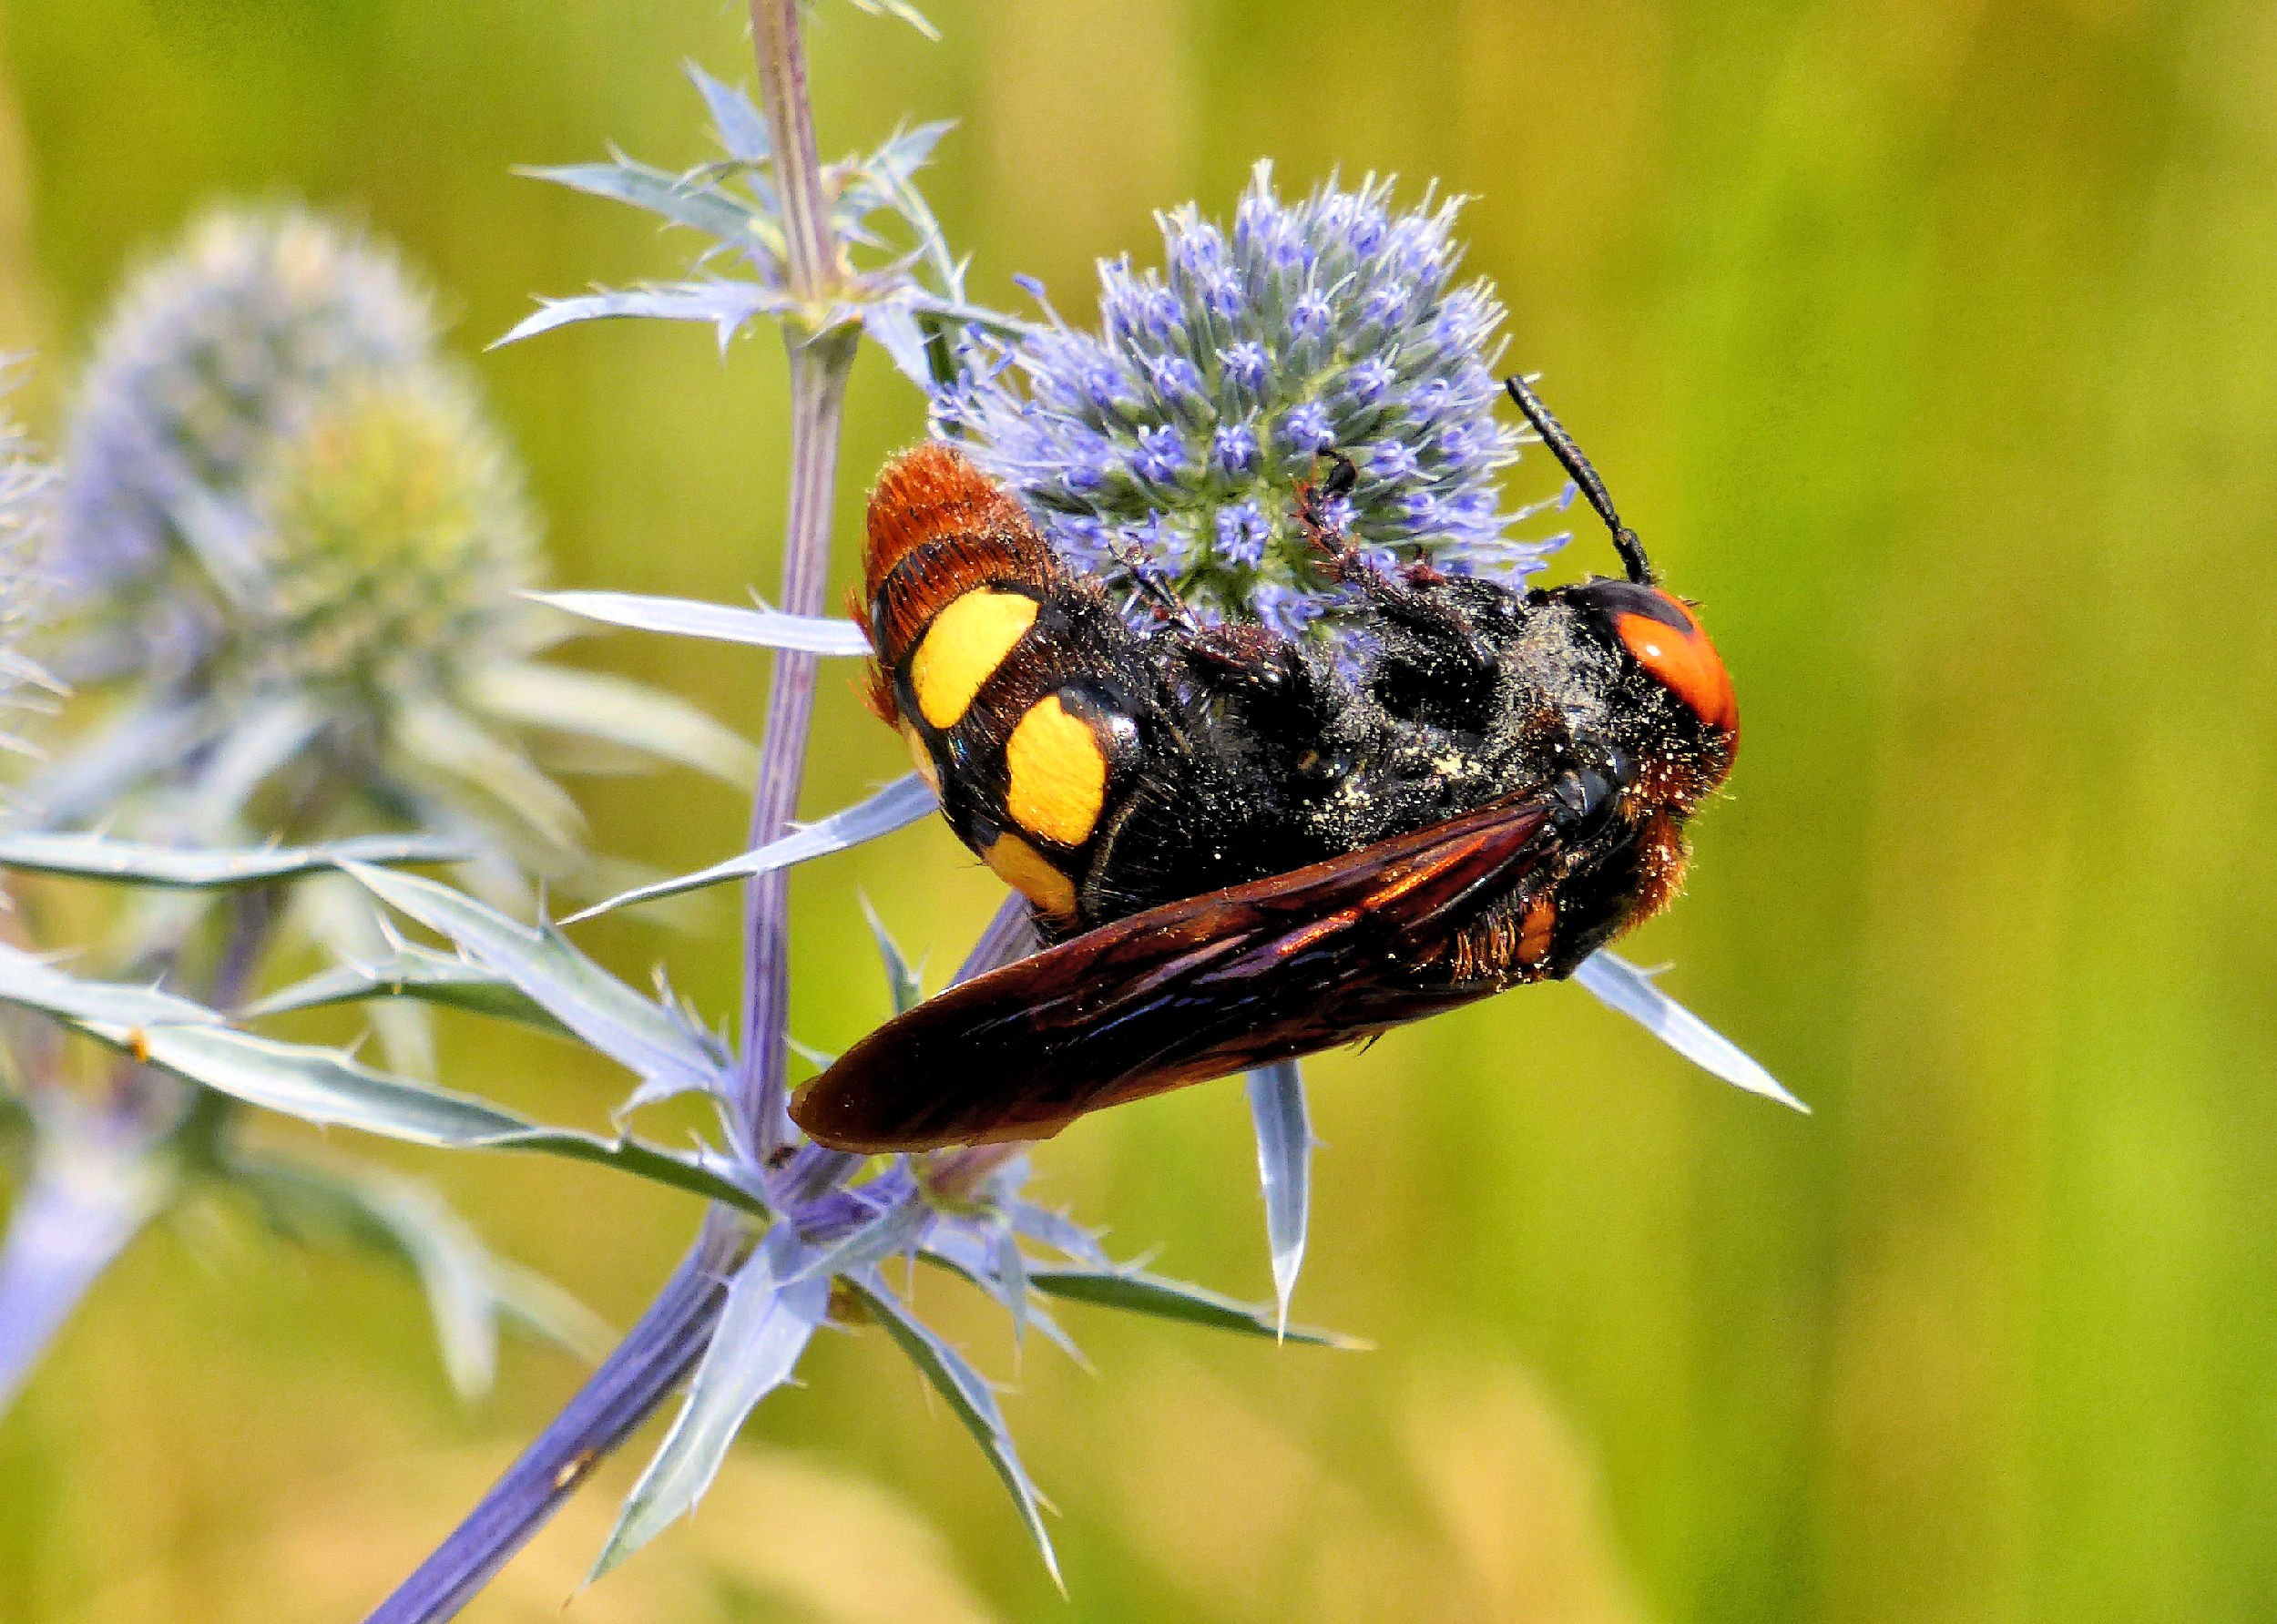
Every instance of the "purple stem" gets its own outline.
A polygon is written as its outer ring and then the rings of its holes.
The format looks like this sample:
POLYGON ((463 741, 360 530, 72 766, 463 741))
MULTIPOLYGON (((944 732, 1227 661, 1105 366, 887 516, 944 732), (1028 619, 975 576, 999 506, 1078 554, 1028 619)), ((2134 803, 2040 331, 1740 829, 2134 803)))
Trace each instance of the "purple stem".
POLYGON ((658 1409, 704 1353, 726 1296, 725 1281, 750 1246, 750 1236, 734 1218, 715 1209, 688 1255, 645 1313, 552 1424, 530 1445, 453 1533, 368 1618, 365 1624, 429 1624, 454 1617, 541 1527, 597 1465, 658 1409))
POLYGON ((770 129, 772 171, 782 210, 789 287, 801 300, 817 301, 835 280, 835 260, 809 94, 802 30, 802 0, 750 0, 761 105, 770 129))
MULTIPOLYGON (((855 335, 850 332, 789 342, 792 403, 790 484, 781 608, 791 613, 814 617, 822 612, 826 584, 841 415, 855 335)), ((745 998, 739 1101, 750 1141, 761 1160, 794 1137, 787 1114, 789 963, 787 871, 775 871, 749 882, 745 900, 745 998)), ((812 710, 817 659, 811 653, 777 652, 750 832, 754 849, 787 833, 797 807, 812 710)))
MULTIPOLYGON (((429 1624, 453 1617, 529 1538, 593 1468, 665 1401, 700 1359, 720 1317, 730 1273, 752 1244, 741 1219, 714 1208, 695 1246, 635 1328, 451 1536, 369 1619, 366 1624, 429 1624)), ((859 335, 854 330, 804 333, 795 319, 786 323, 792 403, 781 609, 817 616, 824 606, 843 393, 859 335)), ((803 301, 821 305, 839 279, 807 90, 800 0, 750 0, 761 96, 772 142, 774 177, 783 212, 789 286, 803 301)), ((745 894, 745 997, 737 1108, 761 1160, 797 1138, 787 1116, 788 929, 786 873, 754 879, 745 894)), ((817 660, 810 654, 784 650, 776 654, 750 835, 753 848, 781 837, 797 810, 812 716, 817 660)), ((821 1203, 864 1160, 805 1146, 777 1183, 821 1203)), ((963 974, 975 974, 1028 950, 1025 909, 1007 904, 976 946, 963 974)))
MULTIPOLYGON (((802 301, 820 302, 835 282, 837 269, 812 116, 803 46, 802 0, 750 0, 761 104, 770 129, 773 179, 781 205, 790 290, 802 301)), ((859 333, 853 329, 812 336, 786 322, 791 400, 789 488, 781 608, 790 613, 817 617, 824 605, 843 393, 859 333)), ((762 1160, 795 1137, 787 1115, 788 874, 778 871, 748 883, 745 898, 745 995, 739 1103, 750 1142, 762 1160)), ((817 661, 810 653, 777 653, 750 832, 753 849, 785 834, 797 808, 811 721, 817 661)))
MULTIPOLYGON (((425 1624, 453 1617, 541 1527, 590 1471, 666 1400, 703 1355, 725 1300, 725 1279, 751 1244, 740 1220, 715 1208, 688 1256, 631 1333, 448 1538, 370 1618, 367 1624, 425 1624)), ((841 416, 857 332, 805 333, 788 324, 791 397, 790 472, 781 608, 794 614, 820 615, 826 586, 841 416)), ((836 280, 828 215, 807 93, 800 0, 751 0, 761 98, 771 128, 776 184, 783 209, 790 285, 802 300, 820 301, 836 280)), ((743 1057, 736 1106, 761 1158, 793 1138, 787 1116, 788 875, 779 873, 753 880, 746 891, 743 1057)), ((781 836, 797 810, 812 709, 817 660, 812 655, 786 650, 776 655, 750 826, 754 847, 781 836)))

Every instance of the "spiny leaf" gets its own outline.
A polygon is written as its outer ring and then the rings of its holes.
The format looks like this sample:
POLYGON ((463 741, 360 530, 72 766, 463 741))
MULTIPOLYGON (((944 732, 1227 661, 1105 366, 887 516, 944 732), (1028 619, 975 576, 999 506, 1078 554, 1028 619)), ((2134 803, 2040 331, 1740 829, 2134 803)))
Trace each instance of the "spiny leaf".
POLYGON ((620 1341, 617 1329, 567 1290, 546 1275, 506 1258, 492 1254, 492 1287, 502 1323, 514 1324, 528 1334, 554 1343, 589 1364, 599 1364, 620 1341))
POLYGON ((204 843, 227 837, 238 823, 250 800, 268 781, 302 753, 325 724, 326 713, 305 694, 291 692, 240 705, 230 726, 194 766, 190 792, 180 808, 179 827, 183 838, 204 843))
POLYGON ((1009 1492, 1054 1580, 1065 1591, 1054 1547, 1042 1521, 1039 1496, 1017 1455, 996 1394, 977 1371, 934 1331, 914 1316, 873 1269, 842 1277, 894 1341, 940 1394, 983 1449, 1009 1492))
POLYGON ((405 753, 430 771, 455 781, 496 802, 550 844, 574 850, 584 829, 583 812, 573 798, 515 744, 485 729, 455 706, 436 701, 414 700, 398 708, 395 734, 405 753))
POLYGON ((933 792, 914 772, 896 780, 864 801, 757 849, 709 868, 628 891, 572 916, 565 924, 577 923, 630 904, 768 873, 859 844, 920 821, 938 805, 933 792))
POLYGON ((922 981, 917 972, 908 962, 866 896, 860 897, 862 907, 878 949, 886 975, 890 1000, 894 1015, 904 1013, 923 999, 922 981))
POLYGON ((761 315, 780 313, 792 307, 790 299, 750 282, 723 281, 703 281, 629 290, 604 290, 589 294, 541 301, 541 309, 524 319, 489 347, 499 348, 562 326, 590 320, 643 318, 712 324, 722 348, 747 322, 761 315))
POLYGON ((115 840, 92 833, 0 832, 0 867, 95 880, 184 889, 221 889, 267 883, 327 871, 347 862, 382 865, 447 863, 465 861, 471 853, 463 844, 424 835, 365 835, 317 845, 229 850, 189 849, 115 840))
POLYGON ((1250 1072, 1248 1093, 1255 1134, 1276 1297, 1278 1326, 1285 1334, 1289 1302, 1303 1260, 1309 1220, 1310 1169, 1313 1144, 1302 1076, 1297 1062, 1292 1058, 1250 1072))
POLYGON ((77 823, 100 816, 113 807, 131 784, 174 766, 207 741, 226 724, 222 707, 216 704, 155 697, 133 707, 35 776, 17 794, 28 812, 47 825, 77 823))
POLYGON ((50 962, 10 945, 0 943, 0 1001, 13 1002, 70 1020, 107 1022, 125 1026, 149 1026, 165 1025, 222 1024, 224 1017, 203 1006, 152 987, 83 980, 66 974, 50 962))
POLYGON ((756 250, 772 260, 781 258, 781 230, 748 208, 699 179, 673 174, 618 155, 613 161, 561 166, 516 168, 515 173, 638 207, 701 232, 741 251, 756 250))
POLYGON ((576 1035, 505 977, 461 957, 405 943, 386 956, 368 963, 343 965, 298 982, 241 1010, 244 1019, 257 1019, 290 1012, 383 997, 403 997, 516 1022, 567 1037, 576 1035))
POLYGON ((528 592, 532 599, 587 618, 638 629, 827 655, 866 657, 871 651, 866 637, 853 621, 789 614, 768 608, 748 608, 679 598, 605 591, 528 592))
POLYGON ((891 16, 908 24, 929 40, 937 42, 941 36, 937 28, 906 0, 851 0, 857 8, 871 15, 891 16))
POLYGON ((894 1256, 915 1252, 936 1215, 914 1187, 906 1195, 884 1207, 875 1217, 843 1236, 814 1256, 808 1266, 813 1273, 825 1277, 859 1272, 894 1256))
POLYGON ((475 962, 504 977, 588 1044, 632 1070, 644 1080, 634 1100, 643 1104, 680 1092, 718 1093, 725 1087, 726 1057, 678 1016, 611 975, 550 928, 533 929, 448 886, 363 865, 348 865, 348 871, 390 906, 455 942, 475 962))
POLYGON ((1757 1062, 1657 987, 1648 974, 1607 951, 1593 954, 1575 972, 1571 979, 1612 1008, 1632 1018, 1680 1054, 1726 1082, 1808 1114, 1811 1108, 1786 1089, 1757 1062))
POLYGON ((830 1276, 812 1270, 812 1254, 786 1225, 770 1234, 730 1282, 720 1319, 672 1425, 628 1496, 587 1582, 597 1580, 679 1517, 691 1511, 709 1489, 745 1419, 760 1401, 789 1381, 812 1333, 827 1316, 830 1276))
POLYGON ((1095 1232, 1077 1223, 1064 1213, 1056 1212, 1024 1199, 1009 1202, 1008 1211, 1015 1231, 1040 1244, 1047 1246, 1081 1264, 1105 1268, 1112 1266, 1095 1232))
POLYGON ((228 1027, 209 1010, 140 988, 73 980, 21 951, 0 945, 0 1001, 39 1011, 134 1058, 250 1104, 322 1126, 341 1126, 433 1148, 530 1150, 600 1164, 766 1216, 765 1201, 702 1153, 679 1155, 629 1139, 608 1140, 576 1130, 548 1127, 490 1103, 365 1067, 336 1051, 260 1037, 228 1027))
POLYGON ((863 313, 863 330, 883 348, 898 371, 920 389, 930 390, 934 384, 932 359, 928 351, 926 334, 906 301, 886 300, 866 306, 863 313))
POLYGON ((686 63, 686 71, 704 99, 723 148, 735 159, 753 166, 769 160, 772 138, 761 111, 745 93, 717 79, 693 62, 686 63))
POLYGON ((747 787, 758 769, 758 751, 740 735, 678 696, 608 674, 534 662, 516 662, 489 666, 471 678, 470 692, 486 714, 525 726, 586 737, 642 751, 654 758, 688 766, 738 787, 747 787))
POLYGON ((1273 1313, 1197 1286, 1133 1269, 1031 1264, 1027 1272, 1030 1285, 1048 1295, 1212 1328, 1343 1349, 1363 1349, 1373 1344, 1336 1333, 1300 1326, 1283 1327, 1273 1313))
POLYGON ((1032 1324, 1081 1368, 1092 1368, 1077 1343, 1051 1314, 1036 1302, 1026 1279, 1027 1261, 999 1228, 985 1231, 970 1221, 944 1218, 926 1234, 919 1257, 967 1281, 1001 1306, 1015 1320, 1016 1334, 1022 1324, 1032 1324))
POLYGON ((936 121, 898 130, 874 155, 858 164, 833 167, 842 179, 832 212, 842 231, 857 226, 880 209, 892 209, 919 233, 921 250, 939 275, 955 276, 935 218, 912 183, 915 172, 928 163, 940 140, 955 128, 954 121, 936 121))

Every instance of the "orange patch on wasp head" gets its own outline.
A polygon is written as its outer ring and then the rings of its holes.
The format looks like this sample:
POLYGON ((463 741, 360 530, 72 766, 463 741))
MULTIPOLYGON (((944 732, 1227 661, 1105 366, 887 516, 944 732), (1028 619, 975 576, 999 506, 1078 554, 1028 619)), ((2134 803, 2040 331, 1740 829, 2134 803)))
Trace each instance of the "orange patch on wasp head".
POLYGON ((1639 664, 1685 703, 1704 724, 1735 739, 1739 729, 1736 698, 1727 668, 1690 608, 1663 593, 1662 599, 1680 613, 1686 625, 1680 628, 1642 612, 1618 615, 1614 623, 1621 640, 1639 664))

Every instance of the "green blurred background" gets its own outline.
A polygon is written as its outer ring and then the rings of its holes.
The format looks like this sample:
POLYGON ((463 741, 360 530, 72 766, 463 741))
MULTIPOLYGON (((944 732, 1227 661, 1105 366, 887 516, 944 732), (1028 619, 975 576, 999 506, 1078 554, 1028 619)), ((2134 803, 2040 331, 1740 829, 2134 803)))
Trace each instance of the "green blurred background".
MULTIPOLYGON (((972 1444, 875 1337, 829 1337, 698 1518, 574 1605, 570 1619, 2216 1620, 2277 1617, 2276 893, 2264 831, 2277 812, 2277 639, 2265 628, 2277 514, 2277 10, 2262 0, 1602 0, 934 2, 944 45, 825 0, 813 50, 823 148, 871 142, 902 117, 962 118, 928 189, 987 300, 1029 271, 1085 312, 1096 255, 1154 246, 1149 209, 1191 197, 1222 212, 1260 154, 1292 185, 1373 167, 1471 193, 1472 264, 1500 282, 1514 342, 1728 654, 1748 722, 1733 793, 1703 820, 1692 893, 1634 954, 1817 1107, 1807 1120, 1720 1087, 1571 988, 1527 991, 1314 1066, 1319 1190, 1299 1314, 1374 1338, 1377 1352, 1334 1356, 1095 1316, 1079 1323, 1098 1378, 933 1288, 928 1298, 994 1370, 1057 1520, 1074 1603, 1057 1599, 972 1444)), ((21 405, 52 443, 65 383, 121 270, 220 194, 294 194, 369 221, 438 281, 470 355, 548 292, 672 271, 686 246, 628 211, 512 178, 509 165, 598 158, 608 140, 666 164, 707 157, 681 57, 747 79, 740 12, 725 1, 36 0, 0 13, 0 343, 40 354, 21 405)), ((104 1282, 0 1433, 0 1621, 349 1619, 377 1599, 575 1386, 568 1361, 517 1347, 490 1404, 454 1403, 407 1281, 210 1221, 162 1230, 104 1282)), ((547 509, 558 581, 734 599, 776 573, 783 370, 774 343, 638 324, 569 331, 478 363, 547 509)), ((1254 1297, 1269 1287, 1241 1093, 1220 1085, 1088 1121, 1040 1155, 1042 1190, 1176 1271, 1254 1297)), ((994 882, 931 826, 801 873, 795 1029, 836 1048, 885 1011, 855 891, 944 970, 986 915, 994 882)), ((558 1165, 411 1156, 497 1238, 628 1323, 687 1241, 687 1204, 558 1165)), ((605 784, 588 798, 602 846, 679 869, 737 848, 741 809, 721 788, 660 779, 605 784)), ((453 1026, 447 1078, 596 1123, 624 1082, 558 1045, 453 1026)), ((556 1618, 631 1471, 622 1459, 467 1618, 556 1618)), ((629 975, 660 956, 708 1009, 730 1005, 737 955, 724 903, 684 930, 610 920, 583 938, 629 975)), ((755 726, 764 686, 758 657, 625 634, 582 649, 755 726)), ((827 681, 807 806, 825 810, 901 769, 898 744, 827 681)), ((921 430, 914 395, 873 358, 857 376, 840 507, 846 541, 868 471, 921 430)))

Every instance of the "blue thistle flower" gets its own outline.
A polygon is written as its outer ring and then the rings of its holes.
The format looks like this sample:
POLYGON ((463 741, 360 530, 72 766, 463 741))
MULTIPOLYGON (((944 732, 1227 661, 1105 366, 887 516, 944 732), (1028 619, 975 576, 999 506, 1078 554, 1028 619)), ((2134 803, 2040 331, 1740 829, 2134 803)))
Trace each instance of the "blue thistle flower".
POLYGON ((60 588, 70 596, 156 587, 172 545, 183 541, 184 507, 203 494, 237 495, 274 441, 297 430, 339 380, 424 363, 434 340, 430 298, 389 252, 362 237, 293 207, 220 210, 196 223, 181 250, 145 267, 128 286, 87 369, 68 433, 52 551, 60 588))
POLYGON ((1281 200, 1261 162, 1225 229, 1188 205, 1160 216, 1164 270, 1135 271, 1127 257, 1101 263, 1099 332, 1077 331, 1045 305, 1048 324, 1010 340, 982 336, 966 348, 962 375, 934 396, 934 424, 1022 495, 1070 563, 1128 589, 1133 568, 1160 569, 1192 609, 1226 608, 1293 635, 1322 635, 1347 656, 1359 649, 1360 611, 1323 572, 1316 545, 1299 522, 1297 494, 1332 449, 1358 465, 1359 486, 1327 516, 1366 558, 1386 567, 1414 561, 1519 578, 1537 568, 1553 544, 1510 540, 1497 479, 1516 455, 1518 431, 1495 417, 1501 306, 1484 281, 1456 284, 1455 199, 1394 211, 1390 181, 1369 177, 1353 190, 1328 181, 1298 204, 1281 200), (1103 533, 1125 543, 1103 556, 1103 533))
POLYGON ((195 225, 180 250, 140 272, 123 296, 81 384, 50 550, 73 619, 57 659, 76 682, 124 678, 154 713, 187 719, 136 748, 111 751, 102 773, 60 769, 30 785, 26 798, 56 823, 128 813, 124 825, 168 830, 183 807, 223 821, 265 815, 261 787, 306 768, 386 809, 479 830, 521 867, 558 868, 577 849, 577 810, 522 740, 590 740, 741 781, 753 759, 743 741, 664 695, 553 668, 534 658, 558 635, 550 617, 523 596, 543 575, 538 527, 517 465, 468 374, 441 354, 427 296, 389 250, 339 225, 296 209, 222 209, 195 225))

